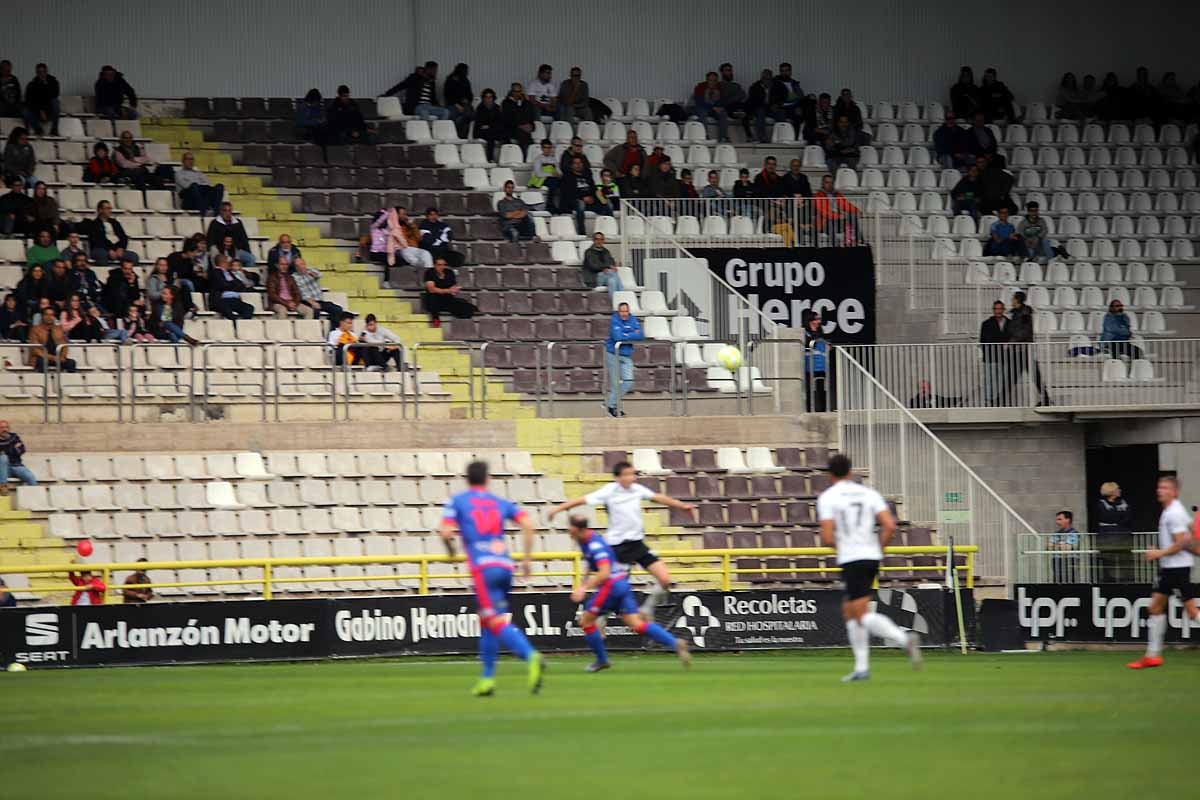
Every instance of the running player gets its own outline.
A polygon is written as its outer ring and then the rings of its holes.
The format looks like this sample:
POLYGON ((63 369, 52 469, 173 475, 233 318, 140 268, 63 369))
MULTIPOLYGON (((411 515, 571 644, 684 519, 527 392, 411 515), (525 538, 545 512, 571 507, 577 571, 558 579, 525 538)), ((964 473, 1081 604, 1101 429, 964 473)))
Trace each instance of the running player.
POLYGON ((869 609, 875 582, 883 556, 883 549, 894 533, 897 523, 880 493, 851 480, 851 461, 843 453, 830 457, 828 468, 834 482, 818 497, 817 508, 822 544, 837 549, 837 562, 841 568, 845 587, 843 613, 855 663, 853 672, 843 677, 843 682, 869 680, 869 637, 873 634, 896 646, 905 648, 914 669, 920 669, 921 658, 919 636, 914 632, 906 633, 887 617, 869 609), (880 529, 876 536, 876 524, 880 529))
POLYGON ((510 501, 489 492, 489 469, 486 462, 476 461, 468 465, 465 477, 469 488, 449 499, 445 506, 440 532, 450 556, 456 555, 453 543, 456 526, 461 537, 473 584, 481 623, 479 651, 483 675, 472 691, 477 696, 491 696, 495 689, 494 674, 501 644, 528 664, 528 686, 535 695, 542 687, 544 666, 542 656, 532 646, 522 631, 512 624, 509 603, 514 566, 504 535, 504 522, 511 519, 519 524, 522 530, 524 554, 523 576, 529 578, 534 528, 524 511, 510 501))
POLYGON ((675 650, 685 668, 689 668, 691 658, 686 642, 673 636, 658 624, 647 620, 639 613, 628 578, 627 568, 617 560, 611 547, 588 527, 587 519, 581 516, 572 516, 569 520, 568 533, 580 546, 589 567, 590 575, 571 592, 572 602, 582 603, 589 592, 580 621, 588 645, 596 656, 596 661, 587 667, 587 671, 593 673, 610 668, 602 634, 595 625, 599 616, 610 613, 620 613, 626 625, 639 634, 675 650))
POLYGON ((698 521, 697 507, 660 493, 656 493, 636 482, 636 471, 630 463, 622 460, 613 466, 614 481, 586 496, 564 502, 547 512, 551 518, 558 513, 583 505, 604 506, 608 515, 608 526, 604 536, 606 542, 613 550, 620 563, 627 565, 638 564, 653 576, 656 583, 640 608, 640 614, 653 621, 655 607, 671 593, 672 580, 666 565, 646 546, 642 506, 643 499, 687 511, 698 521))
POLYGON ((1147 561, 1158 561, 1159 567, 1158 574, 1153 584, 1149 612, 1147 649, 1143 657, 1126 665, 1133 670, 1157 667, 1163 665, 1162 648, 1166 630, 1168 599, 1173 594, 1183 601, 1187 617, 1194 622, 1200 621, 1200 614, 1191 590, 1190 573, 1195 558, 1191 550, 1191 515, 1178 498, 1179 488, 1177 479, 1171 475, 1158 478, 1156 490, 1157 499, 1162 506, 1158 527, 1159 547, 1145 552, 1144 557, 1147 561))

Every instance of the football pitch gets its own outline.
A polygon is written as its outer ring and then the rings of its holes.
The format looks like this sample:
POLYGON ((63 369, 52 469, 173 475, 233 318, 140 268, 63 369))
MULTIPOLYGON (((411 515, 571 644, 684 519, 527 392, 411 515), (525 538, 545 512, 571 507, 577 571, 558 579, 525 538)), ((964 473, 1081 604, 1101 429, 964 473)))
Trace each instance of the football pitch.
POLYGON ((40 671, 0 676, 0 784, 6 797, 35 799, 156 797, 180 799, 483 798, 753 798, 830 797, 1110 798, 1195 796, 1200 652, 1168 653, 1166 667, 1141 673, 1126 670, 1126 653, 929 654, 924 671, 914 674, 900 654, 874 652, 872 681, 845 685, 838 680, 852 665, 845 650, 806 653, 700 656, 689 673, 667 656, 614 654, 614 670, 584 675, 584 657, 551 657, 545 690, 536 698, 525 691, 523 665, 507 657, 501 663, 497 696, 478 699, 468 695, 477 667, 469 661, 382 660, 278 664, 40 671))

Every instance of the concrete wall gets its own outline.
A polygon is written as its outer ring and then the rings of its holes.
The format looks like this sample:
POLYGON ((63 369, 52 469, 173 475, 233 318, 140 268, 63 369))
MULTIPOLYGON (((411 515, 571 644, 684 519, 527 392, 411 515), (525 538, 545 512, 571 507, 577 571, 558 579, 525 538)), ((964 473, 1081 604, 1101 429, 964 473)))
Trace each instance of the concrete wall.
POLYGON ((1036 530, 1053 531, 1054 513, 1063 508, 1074 510, 1077 529, 1087 530, 1087 499, 1085 481, 1085 432, 1082 424, 1045 422, 1013 425, 932 425, 932 430, 1019 514, 1036 530))

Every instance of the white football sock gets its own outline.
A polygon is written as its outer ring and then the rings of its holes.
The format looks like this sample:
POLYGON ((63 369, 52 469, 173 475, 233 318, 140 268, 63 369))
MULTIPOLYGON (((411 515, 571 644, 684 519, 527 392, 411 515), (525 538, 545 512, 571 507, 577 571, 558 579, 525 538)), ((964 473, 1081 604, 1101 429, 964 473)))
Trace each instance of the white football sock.
POLYGON ((1160 615, 1150 615, 1148 623, 1148 643, 1146 655, 1152 657, 1157 657, 1161 656, 1167 621, 1165 613, 1160 615))
POLYGON ((876 612, 869 612, 861 618, 861 623, 869 633, 874 635, 897 647, 904 647, 907 643, 907 634, 886 616, 876 612))
POLYGON ((866 629, 859 621, 851 619, 846 621, 846 626, 850 645, 854 656, 854 672, 869 672, 869 635, 866 629))
POLYGON ((655 606, 660 604, 669 596, 671 589, 668 587, 664 587, 656 581, 653 586, 650 592, 650 599, 655 606))

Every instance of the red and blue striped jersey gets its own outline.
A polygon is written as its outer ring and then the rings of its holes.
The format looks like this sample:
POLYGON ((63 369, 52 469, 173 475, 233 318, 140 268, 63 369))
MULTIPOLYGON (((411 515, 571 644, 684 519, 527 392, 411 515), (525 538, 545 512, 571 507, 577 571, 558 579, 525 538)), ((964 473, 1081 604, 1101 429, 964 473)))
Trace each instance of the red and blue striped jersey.
POLYGON ((506 520, 520 521, 526 513, 513 502, 480 489, 470 489, 455 495, 448 500, 443 511, 443 519, 457 524, 463 543, 466 556, 470 564, 480 568, 497 567, 513 570, 513 563, 504 534, 504 524, 506 520))
POLYGON ((611 568, 610 580, 620 580, 628 577, 628 567, 619 562, 611 546, 602 537, 590 531, 588 538, 580 542, 580 547, 591 571, 598 571, 601 565, 607 563, 611 568))

